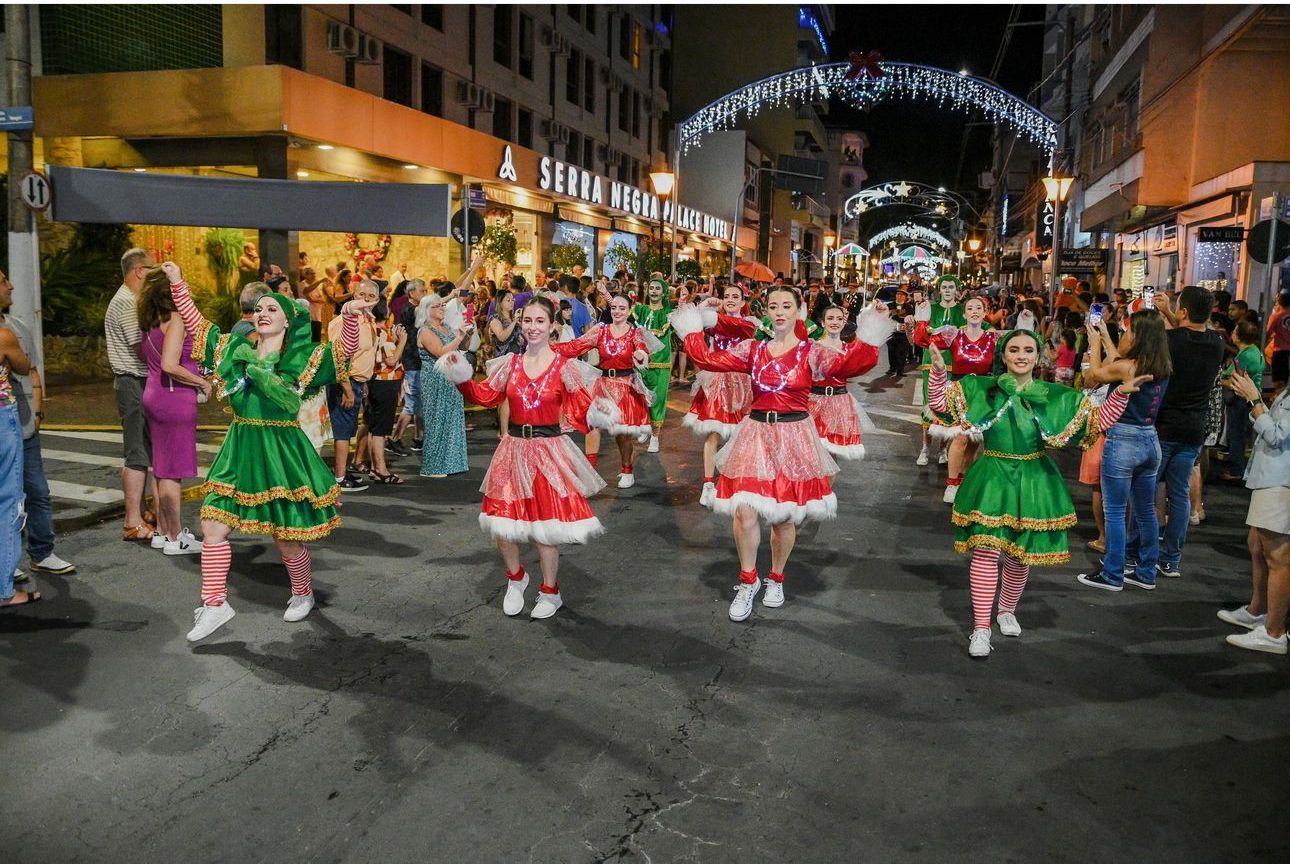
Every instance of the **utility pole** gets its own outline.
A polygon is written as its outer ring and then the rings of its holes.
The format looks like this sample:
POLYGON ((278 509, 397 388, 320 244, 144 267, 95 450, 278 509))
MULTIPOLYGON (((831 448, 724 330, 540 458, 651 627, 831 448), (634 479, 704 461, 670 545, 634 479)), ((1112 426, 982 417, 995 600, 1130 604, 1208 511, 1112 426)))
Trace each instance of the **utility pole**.
MULTIPOLYGON (((41 314, 39 253, 34 214, 24 203, 21 196, 22 179, 33 169, 33 132, 30 128, 8 131, 8 275, 14 286, 14 296, 10 314, 27 326, 36 344, 43 344, 41 314)), ((21 4, 5 5, 6 70, 8 78, 7 106, 12 107, 31 106, 31 91, 30 6, 21 4)))

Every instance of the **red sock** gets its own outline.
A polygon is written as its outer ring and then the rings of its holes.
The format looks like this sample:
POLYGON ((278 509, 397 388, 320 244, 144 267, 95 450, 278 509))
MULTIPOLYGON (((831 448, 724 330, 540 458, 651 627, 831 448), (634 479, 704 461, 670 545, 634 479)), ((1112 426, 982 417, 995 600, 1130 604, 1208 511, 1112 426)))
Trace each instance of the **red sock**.
POLYGON ((750 570, 741 570, 739 576, 740 582, 744 584, 753 584, 757 582, 759 578, 757 569, 754 568, 750 570))
POLYGON ((291 559, 283 558, 283 562, 286 567, 291 582, 291 592, 293 596, 304 596, 312 593, 311 573, 312 567, 310 554, 307 547, 302 547, 300 554, 291 559))
POLYGON ((782 572, 778 572, 771 571, 768 575, 771 580, 778 583, 783 583, 785 578, 784 574, 782 572))
POLYGON ((588 461, 592 467, 596 467, 598 462, 598 454, 588 454, 586 457, 588 461))
POLYGON ((947 486, 953 487, 960 486, 962 482, 963 478, 961 475, 956 477, 951 477, 947 479, 947 486))
POLYGON ((231 548, 229 542, 219 543, 206 542, 202 545, 201 560, 202 581, 201 586, 201 598, 203 606, 222 606, 226 600, 227 588, 227 578, 231 565, 231 548))
POLYGON ((558 584, 551 586, 547 586, 544 582, 540 587, 540 593, 549 594, 558 594, 559 592, 558 584))
POLYGON ((621 473, 629 475, 633 473, 633 466, 624 464, 622 467, 621 473))
POLYGON ((517 571, 513 572, 508 571, 506 574, 508 580, 517 582, 521 581, 525 578, 526 572, 524 567, 521 564, 517 571))
POLYGON ((709 475, 703 478, 703 484, 714 484, 714 476, 709 475))

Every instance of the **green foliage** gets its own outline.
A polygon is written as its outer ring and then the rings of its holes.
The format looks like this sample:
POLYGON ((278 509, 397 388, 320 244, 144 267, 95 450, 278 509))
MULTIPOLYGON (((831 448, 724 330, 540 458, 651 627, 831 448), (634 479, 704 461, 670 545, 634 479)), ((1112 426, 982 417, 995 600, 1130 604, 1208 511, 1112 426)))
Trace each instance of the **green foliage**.
POLYGON ((642 241, 641 248, 637 258, 636 268, 639 279, 646 280, 655 272, 661 273, 666 279, 671 271, 671 252, 665 244, 653 238, 649 238, 642 241))
POLYGON ((45 257, 41 263, 42 315, 45 333, 55 336, 78 336, 101 335, 107 306, 121 282, 120 255, 131 246, 130 226, 126 225, 102 225, 78 224, 69 247, 45 257))
POLYGON ((517 238, 513 223, 510 219, 496 221, 487 227, 476 247, 478 253, 486 260, 503 264, 514 267, 517 261, 517 238))
POLYGON ((234 291, 237 287, 239 276, 239 262, 246 239, 241 230, 224 228, 212 228, 205 235, 205 249, 211 271, 216 277, 216 288, 225 292, 234 291))
POLYGON ((550 247, 550 266, 562 272, 570 272, 574 266, 588 267, 588 260, 585 250, 580 246, 573 244, 556 244, 550 247))
POLYGON ((694 259, 677 260, 675 271, 678 277, 697 280, 701 278, 702 274, 700 262, 694 259))
POLYGON ((632 273, 638 265, 638 253, 625 243, 620 240, 608 247, 605 253, 606 270, 611 274, 620 270, 625 270, 632 273))

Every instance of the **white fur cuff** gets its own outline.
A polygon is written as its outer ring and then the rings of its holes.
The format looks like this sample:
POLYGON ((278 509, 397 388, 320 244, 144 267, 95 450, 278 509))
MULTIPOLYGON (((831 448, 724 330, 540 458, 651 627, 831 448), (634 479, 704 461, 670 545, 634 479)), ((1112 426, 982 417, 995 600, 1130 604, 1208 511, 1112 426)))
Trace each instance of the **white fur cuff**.
POLYGON ((460 352, 454 351, 442 355, 435 363, 435 369, 454 385, 460 384, 470 380, 473 376, 473 369, 460 352))
POLYGON ((704 329, 711 329, 716 327, 719 314, 717 310, 706 306, 699 310, 704 329))
POLYGON ((872 307, 867 307, 857 317, 856 339, 872 346, 881 346, 898 328, 897 322, 888 315, 880 312, 872 307))
POLYGON ((701 313, 692 305, 687 304, 679 307, 668 317, 674 332, 683 339, 692 333, 701 332, 704 328, 704 323, 701 313))

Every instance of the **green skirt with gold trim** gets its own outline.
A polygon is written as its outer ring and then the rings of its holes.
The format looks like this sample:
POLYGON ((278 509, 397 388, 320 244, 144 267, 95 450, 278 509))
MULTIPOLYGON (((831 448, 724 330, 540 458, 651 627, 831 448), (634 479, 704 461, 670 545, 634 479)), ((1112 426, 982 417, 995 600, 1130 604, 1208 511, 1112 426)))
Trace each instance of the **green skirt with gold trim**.
POLYGON ((1043 452, 1017 456, 987 449, 968 471, 957 494, 951 517, 956 528, 955 550, 963 554, 977 548, 1000 550, 1029 565, 1056 565, 1070 561, 1067 530, 1077 524, 1075 509, 1058 466, 1043 452))
POLYGON ((266 534, 280 540, 306 541, 324 538, 342 523, 335 507, 340 493, 333 476, 295 420, 245 418, 235 417, 224 442, 211 467, 203 489, 207 493, 201 509, 201 519, 216 521, 247 533, 266 534))

